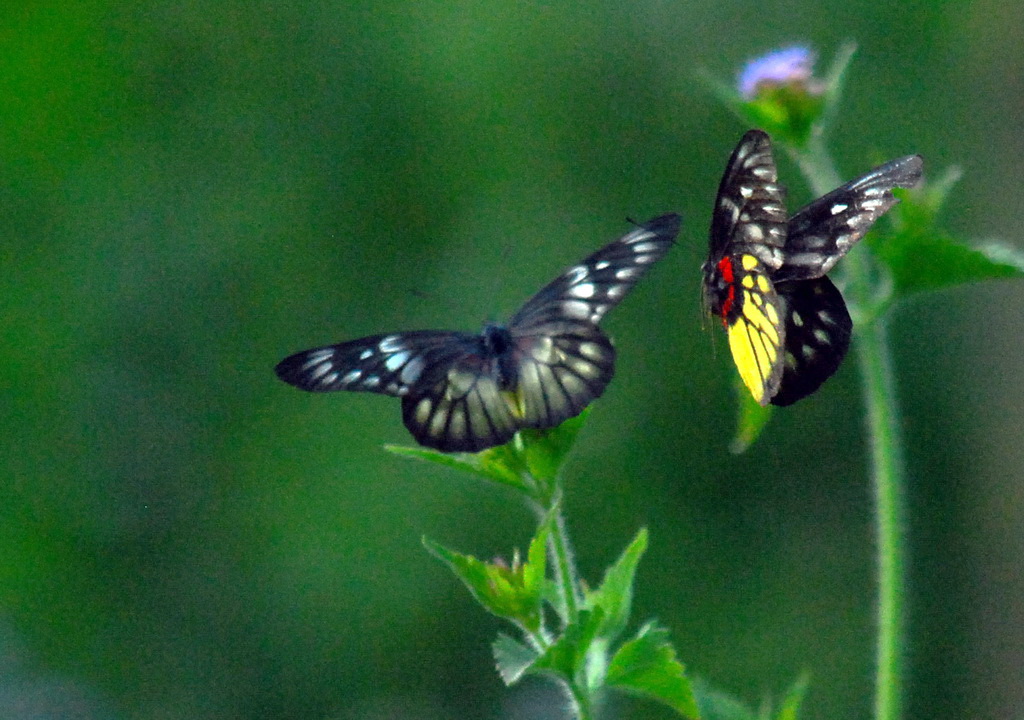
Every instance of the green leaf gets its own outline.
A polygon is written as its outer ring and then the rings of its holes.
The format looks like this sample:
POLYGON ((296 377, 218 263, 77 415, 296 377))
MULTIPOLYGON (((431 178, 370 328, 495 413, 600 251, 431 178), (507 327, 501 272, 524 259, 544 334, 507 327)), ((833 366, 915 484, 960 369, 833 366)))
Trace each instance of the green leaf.
POLYGON ((537 652, 531 648, 500 632, 492 647, 492 649, 499 675, 508 687, 513 685, 527 672, 539 656, 537 652))
POLYGON ((467 472, 494 482, 532 494, 532 488, 522 475, 522 464, 515 450, 508 444, 476 453, 446 453, 426 448, 391 445, 383 445, 386 451, 399 456, 408 457, 433 463, 467 472))
POLYGON ((615 654, 609 664, 606 677, 606 684, 621 691, 655 700, 669 706, 684 717, 695 718, 701 717, 690 683, 686 676, 684 667, 678 660, 674 649, 668 640, 668 631, 649 623, 640 630, 635 638, 623 644, 615 654))
POLYGON ((526 672, 533 674, 552 674, 573 682, 582 677, 587 665, 587 656, 593 644, 603 620, 603 614, 600 607, 592 611, 583 610, 579 612, 577 621, 565 627, 561 636, 554 641, 526 672))
POLYGON ((1024 254, 1000 243, 990 243, 972 248, 939 229, 937 221, 938 214, 960 176, 959 168, 949 169, 936 180, 912 191, 896 191, 902 202, 890 212, 895 230, 890 233, 870 233, 866 239, 875 256, 890 273, 893 294, 898 297, 992 279, 1024 277, 1024 254))
POLYGON ((608 568, 600 586, 595 590, 586 594, 585 601, 587 607, 591 609, 600 607, 604 615, 604 619, 598 635, 608 643, 614 642, 627 625, 631 609, 634 579, 637 566, 647 547, 648 537, 646 529, 642 528, 616 562, 608 568))
POLYGON ((1024 256, 1008 247, 992 243, 974 249, 936 232, 922 233, 906 231, 884 238, 872 238, 871 246, 876 256, 888 269, 892 278, 894 294, 899 297, 918 292, 936 290, 986 280, 1024 277, 1024 256))
POLYGON ((579 432, 582 428, 590 411, 589 406, 578 415, 565 421, 556 427, 542 430, 525 429, 520 432, 523 448, 522 453, 525 458, 526 467, 534 477, 550 485, 557 480, 562 466, 574 444, 579 432))
MULTIPOLYGON (((423 544, 430 553, 444 562, 465 585, 479 604, 494 615, 518 623, 531 632, 537 632, 541 623, 541 602, 543 583, 537 581, 539 563, 539 577, 543 580, 545 556, 541 551, 539 561, 533 547, 539 542, 536 537, 531 544, 530 556, 526 565, 520 566, 517 558, 513 560, 512 568, 500 563, 485 563, 471 556, 454 552, 424 537, 423 544)), ((546 542, 547 528, 542 525, 538 532, 540 547, 546 542)))
POLYGON ((733 696, 721 690, 711 687, 707 682, 700 678, 695 678, 692 683, 695 700, 700 712, 700 720, 758 720, 757 714, 744 703, 733 696))
POLYGON ((733 454, 740 454, 746 451, 759 437, 771 418, 773 411, 773 405, 761 406, 753 397, 737 373, 734 382, 734 388, 738 401, 738 408, 737 429, 729 448, 733 454))

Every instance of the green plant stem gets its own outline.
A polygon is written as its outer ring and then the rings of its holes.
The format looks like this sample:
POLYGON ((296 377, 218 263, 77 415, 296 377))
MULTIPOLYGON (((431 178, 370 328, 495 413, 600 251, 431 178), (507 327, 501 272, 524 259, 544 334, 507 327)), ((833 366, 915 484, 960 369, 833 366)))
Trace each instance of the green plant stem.
POLYGON ((564 516, 559 509, 556 515, 554 532, 550 535, 551 552, 554 563, 554 572, 566 615, 566 624, 574 624, 578 618, 578 611, 579 592, 577 586, 577 580, 578 576, 573 559, 564 516))
MULTIPOLYGON (((899 429, 895 384, 886 332, 885 313, 877 311, 878 302, 871 278, 870 258, 865 249, 855 249, 844 261, 848 283, 848 296, 861 311, 861 322, 855 343, 862 377, 871 468, 875 498, 878 581, 878 636, 876 654, 875 720, 898 720, 901 715, 903 675, 903 657, 905 572, 902 527, 904 476, 902 441, 899 429)), ((839 186, 841 181, 821 136, 816 134, 806 150, 794 152, 793 156, 808 180, 815 195, 822 195, 839 186)))
MULTIPOLYGON (((580 599, 579 576, 576 569, 564 516, 560 508, 556 511, 553 531, 549 536, 549 546, 553 573, 557 590, 565 613, 563 620, 565 625, 575 624, 578 620, 580 599)), ((564 683, 564 689, 570 700, 577 720, 593 720, 593 701, 589 688, 578 677, 564 683)), ((555 490, 546 501, 547 507, 540 506, 538 510, 541 517, 546 516, 550 508, 560 505, 561 495, 559 490, 555 490)))

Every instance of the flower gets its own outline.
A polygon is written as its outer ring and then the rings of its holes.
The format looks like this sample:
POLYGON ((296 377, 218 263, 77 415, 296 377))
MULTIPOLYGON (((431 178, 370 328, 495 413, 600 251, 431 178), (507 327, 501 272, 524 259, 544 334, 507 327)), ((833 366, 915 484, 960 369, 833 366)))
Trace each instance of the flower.
POLYGON ((746 100, 754 99, 761 88, 791 85, 800 87, 811 94, 818 94, 824 89, 819 87, 820 83, 812 82, 813 65, 815 58, 814 53, 809 48, 802 46, 791 46, 770 53, 748 62, 740 74, 738 80, 739 91, 746 100))

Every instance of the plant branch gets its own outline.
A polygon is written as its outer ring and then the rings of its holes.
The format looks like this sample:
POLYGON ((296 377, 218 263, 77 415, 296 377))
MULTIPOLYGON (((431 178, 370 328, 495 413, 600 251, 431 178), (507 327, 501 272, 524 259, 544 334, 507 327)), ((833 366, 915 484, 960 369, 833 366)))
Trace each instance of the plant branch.
MULTIPOLYGON (((902 440, 900 435, 895 384, 886 332, 885 312, 879 312, 880 306, 871 277, 870 257, 865 249, 856 249, 845 258, 848 296, 855 308, 860 321, 856 347, 862 377, 871 468, 875 498, 878 581, 878 638, 876 652, 876 677, 875 720, 896 720, 900 719, 903 679, 904 598, 905 574, 902 528, 904 479, 902 440)), ((842 183, 820 134, 815 134, 804 152, 791 151, 816 196, 824 195, 842 183)))

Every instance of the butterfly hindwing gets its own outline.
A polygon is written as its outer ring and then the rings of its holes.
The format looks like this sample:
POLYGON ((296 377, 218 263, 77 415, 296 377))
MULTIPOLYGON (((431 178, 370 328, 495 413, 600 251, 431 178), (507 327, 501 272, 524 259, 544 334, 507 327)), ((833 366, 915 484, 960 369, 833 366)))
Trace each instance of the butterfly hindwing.
POLYGON ((913 187, 920 180, 923 164, 920 156, 907 156, 885 164, 813 201, 796 212, 788 222, 785 260, 774 276, 775 281, 810 279, 820 277, 829 271, 867 232, 878 218, 898 202, 892 191, 896 187, 905 188, 913 187))
POLYGON ((786 342, 784 356, 784 370, 777 393, 771 399, 772 404, 783 406, 791 404, 814 392, 837 371, 849 347, 852 329, 852 321, 840 292, 828 277, 824 276, 815 280, 777 283, 776 288, 784 307, 786 342))
POLYGON ((723 318, 729 340, 730 350, 742 380, 759 403, 766 404, 778 389, 783 373, 783 348, 786 342, 785 328, 782 322, 782 305, 766 270, 757 258, 748 253, 728 259, 733 270, 732 293, 728 299, 723 318))
POLYGON ((494 359, 473 355, 465 355, 453 363, 433 368, 436 381, 402 398, 403 423, 420 444, 447 452, 474 452, 507 442, 519 428, 510 406, 510 399, 500 388, 498 379, 488 366, 494 359))
POLYGON ((522 426, 537 428, 552 427, 578 414, 593 400, 601 395, 614 373, 615 351, 608 337, 596 326, 579 323, 565 326, 556 334, 525 336, 517 339, 518 353, 518 378, 517 395, 521 402, 522 426))

